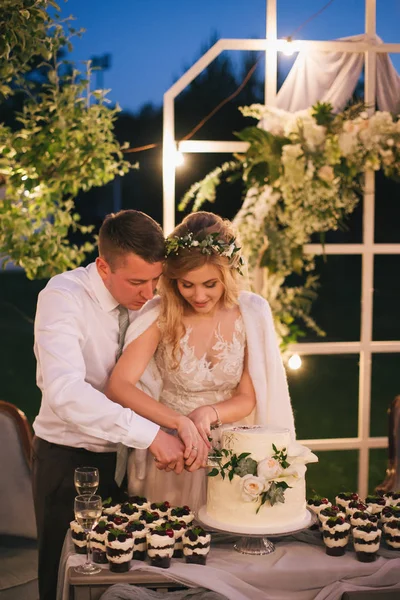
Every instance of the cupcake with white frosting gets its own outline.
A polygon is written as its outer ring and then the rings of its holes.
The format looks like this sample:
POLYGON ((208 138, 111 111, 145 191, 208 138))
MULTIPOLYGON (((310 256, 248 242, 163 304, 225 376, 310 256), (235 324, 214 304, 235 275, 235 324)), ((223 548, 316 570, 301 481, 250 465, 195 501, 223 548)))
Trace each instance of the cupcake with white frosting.
POLYGON ((175 539, 174 531, 169 526, 169 524, 165 523, 163 525, 159 525, 147 533, 147 553, 152 566, 164 568, 169 568, 171 559, 174 553, 175 539))
POLYGON ((182 520, 175 520, 173 521, 169 521, 168 523, 170 527, 174 532, 175 541, 173 558, 183 558, 183 535, 187 529, 186 523, 182 520))
POLYGON ((385 523, 383 527, 384 535, 387 547, 392 550, 400 551, 400 519, 394 519, 385 523))
POLYGON ((101 564, 107 564, 108 562, 106 552, 106 545, 105 545, 108 532, 111 526, 108 524, 106 520, 102 519, 98 523, 90 533, 90 544, 92 552, 92 559, 94 563, 101 564))
POLYGON ((131 561, 133 554, 133 545, 134 547, 132 533, 118 529, 111 529, 108 533, 106 540, 106 549, 107 557, 111 571, 119 573, 125 572, 129 570, 131 561))
POLYGON ((124 530, 129 522, 129 518, 115 513, 107 516, 107 521, 111 528, 124 530))
POLYGON ((359 501, 359 497, 357 493, 353 492, 341 492, 336 496, 335 500, 335 504, 341 507, 346 511, 351 501, 359 501))
POLYGON ((344 511, 340 509, 340 507, 334 505, 323 509, 320 511, 318 517, 320 525, 320 531, 324 530, 323 529, 323 525, 331 518, 334 517, 339 516, 345 519, 346 519, 346 515, 344 511))
POLYGON ((210 549, 211 539, 211 535, 207 533, 203 528, 197 526, 189 529, 183 534, 183 552, 186 562, 187 563, 205 565, 210 549))
POLYGON ((157 512, 165 521, 169 516, 171 508, 170 503, 166 501, 162 502, 154 502, 150 504, 149 512, 157 512))
POLYGON ((351 526, 342 516, 337 516, 329 519, 323 524, 323 538, 326 548, 326 554, 333 556, 340 556, 344 555, 346 547, 348 543, 351 526))
POLYGON ((70 522, 71 537, 73 541, 75 552, 79 554, 86 554, 87 536, 84 529, 74 520, 70 522))
POLYGON ((386 499, 379 495, 368 495, 365 500, 365 504, 367 505, 367 510, 372 514, 376 514, 379 518, 384 508, 386 505, 386 499))
POLYGON ((141 512, 141 513, 138 520, 145 524, 148 528, 150 531, 150 529, 163 524, 166 520, 162 518, 158 512, 154 511, 150 512, 149 510, 145 510, 141 512))
POLYGON ((368 510, 368 508, 366 504, 361 502, 360 500, 354 501, 356 500, 352 500, 348 505, 346 509, 346 515, 350 518, 356 512, 363 512, 368 510))
POLYGON ((148 498, 140 496, 134 495, 136 496, 130 496, 128 497, 128 501, 129 503, 134 505, 137 509, 141 511, 144 510, 148 510, 150 507, 150 502, 146 499, 148 498))
POLYGON ((376 560, 376 554, 380 548, 381 531, 378 526, 371 523, 367 523, 358 527, 354 527, 352 532, 354 549, 358 560, 362 562, 372 562, 376 560))
MULTIPOLYGON (((331 507, 332 505, 328 499, 315 494, 315 495, 307 500, 307 506, 319 519, 319 515, 321 511, 331 507)), ((310 529, 314 530, 319 528, 319 524, 313 524, 310 529)))
POLYGON ((132 521, 127 525, 126 530, 131 533, 133 538, 134 543, 133 548, 133 560, 145 560, 146 556, 147 544, 147 534, 149 530, 143 522, 139 521, 132 521))

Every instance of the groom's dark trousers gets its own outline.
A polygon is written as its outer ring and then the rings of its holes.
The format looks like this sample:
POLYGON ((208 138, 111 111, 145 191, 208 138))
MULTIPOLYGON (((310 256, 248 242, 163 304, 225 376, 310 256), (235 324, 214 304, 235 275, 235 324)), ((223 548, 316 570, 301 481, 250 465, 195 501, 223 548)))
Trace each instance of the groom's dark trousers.
POLYGON ((121 499, 122 494, 121 490, 125 489, 124 482, 120 489, 114 480, 116 461, 116 453, 99 453, 91 452, 85 449, 69 447, 50 443, 35 436, 33 441, 32 460, 33 494, 34 498, 38 538, 39 565, 38 572, 40 600, 56 600, 58 570, 61 553, 65 536, 74 517, 74 499, 77 494, 74 485, 74 468, 85 466, 92 466, 99 468, 100 482, 98 493, 104 499, 110 496, 117 501, 121 499))

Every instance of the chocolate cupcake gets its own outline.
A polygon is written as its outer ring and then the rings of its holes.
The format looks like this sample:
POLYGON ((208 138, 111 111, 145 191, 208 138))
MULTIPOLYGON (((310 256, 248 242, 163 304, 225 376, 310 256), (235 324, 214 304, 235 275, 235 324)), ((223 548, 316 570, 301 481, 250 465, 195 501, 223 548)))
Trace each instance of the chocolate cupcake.
POLYGON ((335 504, 341 507, 345 510, 346 510, 351 501, 359 501, 359 497, 357 493, 353 492, 342 492, 336 496, 335 500, 335 504))
POLYGON ((357 558, 360 562, 372 562, 376 560, 376 554, 380 547, 381 531, 378 526, 371 523, 367 523, 358 527, 354 527, 352 532, 353 538, 353 543, 357 558))
POLYGON ((110 571, 120 573, 125 572, 129 570, 133 552, 133 540, 132 533, 118 529, 111 529, 108 533, 106 540, 106 550, 108 562, 110 567, 110 571))
POLYGON ((187 563, 205 565, 209 551, 210 551, 211 535, 207 533, 202 527, 194 527, 187 530, 183 535, 183 553, 187 563))
POLYGON ((107 499, 103 500, 102 505, 102 511, 103 515, 107 515, 106 516, 114 514, 120 509, 121 505, 120 503, 113 502, 112 498, 108 497, 107 499))
POLYGON ((173 520, 183 520, 188 527, 194 520, 194 515, 191 511, 189 507, 186 505, 182 507, 175 507, 170 509, 170 518, 173 520))
POLYGON ((368 495, 365 500, 365 504, 367 505, 367 510, 372 514, 376 514, 379 518, 385 506, 386 506, 386 502, 385 498, 379 495, 368 495))
POLYGON ((147 544, 147 538, 148 528, 143 522, 139 521, 130 521, 126 528, 126 531, 132 533, 134 543, 133 548, 133 560, 145 560, 146 556, 147 544))
POLYGON ((385 523, 383 527, 384 535, 387 547, 391 550, 395 550, 400 551, 400 519, 394 519, 385 523))
POLYGON ((151 531, 147 533, 147 553, 152 566, 164 568, 170 568, 170 562, 174 552, 175 538, 174 531, 170 528, 168 524, 164 523, 163 525, 158 525, 151 531))
POLYGON ((113 529, 119 529, 124 530, 129 522, 129 518, 121 515, 113 514, 107 516, 107 521, 113 529))
POLYGON ((348 543, 351 526, 343 517, 338 516, 328 519, 323 526, 323 538, 326 548, 326 554, 333 556, 340 556, 344 555, 346 547, 348 543))
POLYGON ((94 563, 103 564, 107 564, 106 546, 105 545, 108 532, 111 526, 106 520, 102 519, 90 533, 90 544, 92 551, 92 559, 94 563))
POLYGON ((137 505, 127 502, 126 502, 121 505, 119 509, 115 514, 119 516, 123 516, 127 518, 128 518, 129 521, 135 521, 139 519, 141 513, 141 509, 138 509, 137 505))
POLYGON ((75 520, 70 522, 71 535, 74 545, 75 552, 79 554, 86 554, 87 536, 83 528, 75 520))
POLYGON ((371 515, 368 511, 358 511, 354 512, 350 519, 350 523, 352 527, 362 526, 370 523, 374 525, 378 525, 379 520, 377 515, 371 515))
POLYGON ((171 507, 169 502, 165 501, 166 502, 154 502, 150 504, 150 512, 157 512, 163 519, 167 519, 169 516, 171 507))

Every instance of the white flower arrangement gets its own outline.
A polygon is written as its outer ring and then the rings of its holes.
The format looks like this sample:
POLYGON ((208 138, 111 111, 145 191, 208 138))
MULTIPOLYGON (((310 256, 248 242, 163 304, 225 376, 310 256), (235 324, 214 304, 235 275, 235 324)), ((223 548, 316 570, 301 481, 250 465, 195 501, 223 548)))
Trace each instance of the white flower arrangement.
POLYGON ((288 449, 284 448, 280 449, 272 444, 273 454, 258 462, 253 459, 250 453, 244 453, 237 455, 230 450, 226 449, 219 450, 213 449, 213 453, 210 457, 213 467, 208 474, 209 478, 220 475, 223 479, 228 478, 231 482, 234 476, 241 477, 241 495, 244 502, 254 502, 257 506, 256 513, 266 503, 271 506, 285 502, 285 491, 293 486, 300 477, 304 475, 306 469, 305 464, 309 462, 314 462, 319 459, 308 449, 294 442, 288 449), (288 456, 288 452, 292 452, 292 456, 288 456))
POLYGON ((377 112, 370 116, 362 107, 353 107, 340 114, 334 114, 329 104, 319 103, 312 108, 292 113, 258 104, 242 108, 243 115, 257 119, 259 125, 248 127, 236 135, 250 145, 245 155, 216 169, 201 182, 196 183, 185 195, 179 207, 184 208, 192 199, 196 211, 205 200, 215 201, 216 187, 220 181, 241 168, 246 191, 242 206, 234 219, 250 269, 255 273, 255 267, 262 266, 265 274, 263 294, 270 303, 276 322, 278 334, 287 342, 295 342, 301 332, 294 322, 298 318, 319 334, 324 335, 309 315, 312 302, 315 297, 316 278, 312 273, 314 266, 313 258, 302 250, 316 232, 323 238, 326 232, 338 229, 355 208, 362 190, 362 176, 366 171, 382 169, 386 176, 400 179, 400 119, 387 112, 377 112), (305 284, 294 288, 286 284, 286 280, 293 272, 305 276, 305 284))

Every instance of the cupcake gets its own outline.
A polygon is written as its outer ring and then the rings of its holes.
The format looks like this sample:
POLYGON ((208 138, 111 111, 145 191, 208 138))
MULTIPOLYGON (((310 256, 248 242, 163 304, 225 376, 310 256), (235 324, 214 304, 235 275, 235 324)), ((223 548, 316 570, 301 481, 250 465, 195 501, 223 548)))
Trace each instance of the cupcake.
POLYGON ((384 535, 387 546, 389 549, 394 550, 400 551, 400 519, 394 519, 385 523, 383 527, 384 535))
POLYGON ((367 505, 367 509, 371 514, 375 514, 380 516, 384 507, 386 506, 386 502, 385 498, 379 495, 368 495, 365 500, 365 504, 367 505))
POLYGON ((108 533, 106 540, 106 550, 108 562, 110 567, 110 571, 120 573, 125 572, 129 570, 133 552, 133 537, 131 532, 123 531, 119 529, 111 529, 108 533))
POLYGON ((345 519, 347 517, 346 516, 345 512, 340 510, 340 507, 336 506, 332 505, 334 506, 328 506, 327 508, 323 508, 319 513, 318 517, 320 524, 320 529, 322 532, 323 526, 326 522, 328 520, 333 517, 339 516, 345 519))
POLYGON ((348 505, 346 509, 346 515, 351 518, 355 512, 364 512, 368 510, 368 508, 366 504, 358 500, 352 500, 348 505))
POLYGON ((352 532, 353 536, 353 543, 357 558, 360 562, 372 562, 376 560, 376 554, 380 547, 381 531, 378 526, 368 522, 367 524, 356 527, 354 527, 352 532))
POLYGON ((380 518, 381 522, 383 525, 388 522, 394 519, 396 519, 394 520, 400 519, 400 506, 392 505, 388 505, 390 506, 385 506, 382 511, 380 518))
POLYGON ((142 510, 137 508, 137 505, 127 502, 126 502, 121 505, 119 509, 115 514, 119 516, 123 516, 128 518, 129 521, 135 521, 139 519, 142 510))
POLYGON ((127 501, 137 507, 138 510, 145 510, 149 509, 150 505, 146 497, 138 496, 129 496, 127 501))
POLYGON ((210 550, 211 536, 202 528, 197 526, 187 530, 183 535, 183 553, 187 563, 197 564, 202 565, 206 565, 207 556, 210 550))
POLYGON ((98 523, 94 529, 90 533, 90 544, 92 551, 92 559, 94 563, 103 564, 107 564, 106 546, 105 545, 108 532, 111 526, 106 520, 102 519, 98 523))
POLYGON ((102 511, 103 515, 109 515, 114 514, 119 510, 121 506, 119 503, 113 502, 112 498, 108 497, 107 499, 103 500, 102 505, 102 511))
POLYGON ((170 503, 166 501, 165 502, 161 502, 159 503, 155 502, 150 504, 150 509, 149 507, 150 512, 155 512, 159 513, 160 517, 167 519, 170 513, 170 503))
POLYGON ((325 522, 323 526, 323 538, 326 548, 326 554, 333 556, 340 556, 344 555, 346 547, 348 543, 351 526, 343 517, 338 516, 332 517, 325 522))
POLYGON ((168 521, 170 527, 174 532, 175 541, 173 558, 182 558, 183 554, 183 535, 187 528, 186 523, 182 520, 168 521))
POLYGON ((174 552, 175 537, 174 532, 166 522, 162 525, 159 525, 147 533, 147 553, 152 566, 164 568, 170 568, 170 562, 174 552))
POLYGON ((126 526, 129 522, 129 518, 121 515, 113 514, 107 516, 107 521, 113 529, 120 529, 122 530, 126 528, 126 526))
POLYGON ((147 538, 148 528, 143 522, 139 521, 130 521, 126 528, 126 531, 132 533, 134 543, 133 548, 133 560, 145 560, 146 556, 147 542, 147 538))
POLYGON ((359 500, 359 497, 357 493, 353 492, 343 492, 339 494, 338 494, 335 499, 335 504, 338 505, 346 510, 350 502, 359 500))
POLYGON ((70 522, 71 535, 74 545, 75 552, 79 554, 86 554, 87 536, 83 528, 74 520, 70 522))
POLYGON ((188 526, 192 523, 194 519, 194 515, 191 511, 189 507, 185 505, 186 506, 180 507, 175 507, 171 509, 170 510, 170 517, 172 520, 176 520, 176 519, 184 521, 187 526, 188 526))
POLYGON ((364 525, 370 523, 374 525, 378 525, 379 520, 377 515, 371 515, 368 511, 358 511, 354 512, 350 519, 350 523, 352 527, 356 527, 364 525))

